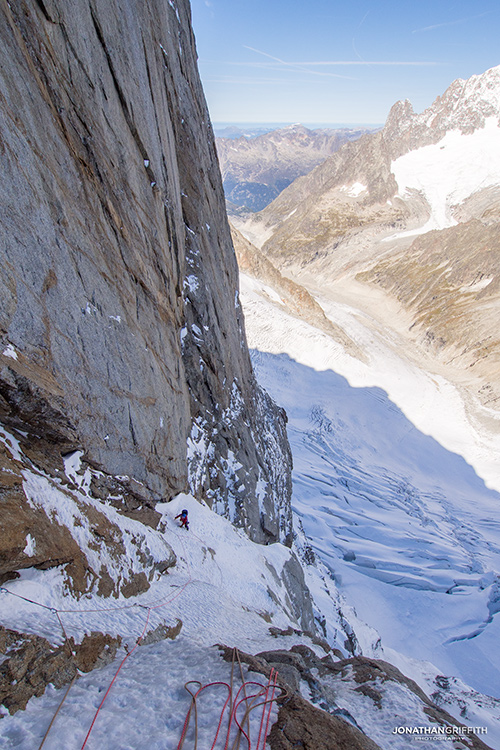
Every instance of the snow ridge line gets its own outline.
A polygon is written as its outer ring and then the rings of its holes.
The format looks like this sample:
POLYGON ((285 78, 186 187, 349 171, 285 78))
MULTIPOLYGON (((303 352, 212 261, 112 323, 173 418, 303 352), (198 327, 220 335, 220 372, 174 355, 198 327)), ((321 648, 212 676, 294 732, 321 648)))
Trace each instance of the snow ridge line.
MULTIPOLYGON (((75 613, 82 614, 94 612, 117 612, 134 607, 140 607, 147 611, 146 619, 139 636, 130 652, 126 653, 119 665, 97 709, 80 749, 85 750, 99 714, 125 663, 141 644, 146 634, 153 610, 165 607, 179 597, 194 580, 192 566, 186 547, 183 532, 173 532, 181 543, 188 575, 187 581, 175 592, 164 598, 160 598, 144 604, 137 602, 121 606, 80 609, 59 609, 11 591, 4 586, 0 587, 0 593, 8 594, 55 614, 61 627, 64 639, 68 639, 62 620, 59 613, 75 613)), ((225 741, 225 750, 227 750, 230 739, 230 730, 234 731, 237 725, 239 737, 244 736, 250 749, 250 724, 248 724, 248 733, 243 728, 252 710, 262 706, 262 715, 260 719, 260 730, 256 748, 259 749, 263 737, 263 748, 268 733, 273 704, 278 700, 274 696, 276 686, 277 672, 272 686, 270 677, 266 688, 262 683, 246 682, 242 673, 242 685, 237 694, 234 706, 230 709, 229 724, 225 741), (236 713, 243 702, 247 705, 243 718, 239 720, 236 713), (250 686, 255 686, 259 691, 247 696, 246 689, 250 686), (246 697, 239 699, 242 689, 246 697), (263 696, 264 702, 257 702, 263 696)), ((75 681, 74 679, 68 687, 49 724, 38 750, 42 748, 52 729, 58 715, 75 681)), ((212 748, 217 743, 227 705, 227 700, 217 728, 217 732, 212 748)), ((205 547, 206 542, 191 531, 196 539, 205 547)), ((223 574, 218 563, 214 560, 222 578, 223 574)), ((232 704, 232 685, 231 683, 229 700, 232 704)))

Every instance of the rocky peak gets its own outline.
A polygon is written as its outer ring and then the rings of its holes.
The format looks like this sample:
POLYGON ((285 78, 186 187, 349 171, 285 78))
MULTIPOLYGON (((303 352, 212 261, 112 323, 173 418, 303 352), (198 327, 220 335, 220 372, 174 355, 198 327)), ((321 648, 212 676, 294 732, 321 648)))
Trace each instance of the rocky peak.
POLYGON ((452 221, 450 215, 457 210, 457 204, 477 192, 489 190, 498 183, 496 164, 498 124, 500 113, 500 68, 494 68, 467 81, 456 80, 425 112, 415 113, 409 100, 394 103, 383 130, 365 135, 355 141, 347 143, 307 174, 293 182, 269 205, 253 217, 234 217, 234 223, 249 239, 280 265, 294 266, 297 272, 310 262, 336 266, 338 274, 350 267, 353 254, 357 257, 365 241, 360 242, 360 234, 365 232, 370 246, 374 237, 387 237, 407 229, 412 231, 429 223, 434 208, 427 199, 421 179, 427 164, 427 175, 447 174, 447 184, 463 163, 462 177, 446 196, 438 198, 446 204, 434 225, 439 228, 452 221), (439 143, 442 147, 438 155, 426 154, 427 162, 410 153, 439 143), (396 174, 395 161, 408 155, 403 174, 396 174), (467 165, 475 163, 480 169, 469 169, 467 165), (406 190, 409 171, 411 191, 406 190), (448 142, 440 143, 448 135, 448 142), (492 159, 486 155, 489 149, 492 159))
POLYGON ((500 117, 500 65, 480 75, 475 75, 467 80, 457 79, 448 88, 443 95, 437 97, 431 106, 419 114, 415 113, 411 104, 408 100, 398 102, 392 107, 383 131, 385 141, 392 145, 393 159, 414 148, 439 142, 449 130, 458 130, 463 134, 469 134, 485 126, 485 120, 490 117, 500 117))
POLYGON ((407 99, 396 102, 392 107, 389 113, 385 126, 384 131, 388 130, 393 131, 404 128, 409 126, 411 120, 416 116, 410 101, 407 99))

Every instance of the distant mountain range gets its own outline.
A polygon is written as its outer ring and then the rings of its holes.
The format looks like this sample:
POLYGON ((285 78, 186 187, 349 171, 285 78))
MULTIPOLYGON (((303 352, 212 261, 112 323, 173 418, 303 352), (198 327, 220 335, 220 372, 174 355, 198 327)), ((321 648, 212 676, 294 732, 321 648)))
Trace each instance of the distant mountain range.
MULTIPOLYGON (((298 124, 296 123, 245 123, 223 122, 213 122, 212 125, 215 137, 220 138, 236 139, 241 137, 252 138, 277 130, 281 130, 298 124)), ((303 126, 312 131, 321 130, 335 131, 342 130, 377 130, 381 128, 383 124, 363 123, 302 123, 303 126)))
POLYGON ((213 124, 214 135, 218 138, 236 139, 241 137, 252 138, 262 135, 286 126, 283 123, 279 124, 274 124, 270 123, 261 125, 255 124, 251 124, 247 125, 243 124, 217 124, 213 124))
POLYGON ((408 337, 445 365, 460 368, 461 378, 492 407, 500 400, 500 335, 497 330, 500 304, 500 66, 465 81, 457 80, 424 113, 416 114, 407 100, 394 104, 384 128, 346 144, 306 175, 296 180, 262 211, 245 219, 233 217, 234 223, 270 260, 289 275, 325 289, 344 286, 348 280, 377 287, 398 300, 409 316, 408 337))
POLYGON ((298 123, 282 128, 267 131, 263 128, 241 130, 235 127, 230 127, 216 133, 226 132, 227 137, 217 137, 216 142, 226 198, 230 205, 230 213, 239 213, 236 207, 243 207, 251 211, 258 211, 264 208, 298 177, 307 173, 334 153, 344 144, 370 132, 369 127, 330 129, 332 128, 310 129, 298 123))

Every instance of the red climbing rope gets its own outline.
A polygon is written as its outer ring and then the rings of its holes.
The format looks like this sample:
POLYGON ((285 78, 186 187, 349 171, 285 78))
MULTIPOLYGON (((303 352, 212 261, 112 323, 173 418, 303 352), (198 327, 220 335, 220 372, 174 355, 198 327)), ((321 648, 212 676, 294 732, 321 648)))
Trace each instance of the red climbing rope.
POLYGON ((234 660, 234 653, 231 675, 231 684, 222 681, 208 683, 204 685, 198 681, 190 681, 183 686, 191 696, 191 702, 185 717, 179 742, 176 750, 182 750, 189 727, 192 713, 194 712, 195 720, 194 749, 198 747, 198 727, 197 723, 198 699, 204 690, 220 685, 228 690, 228 696, 221 710, 214 738, 209 750, 214 750, 219 737, 227 706, 232 703, 232 707, 225 737, 224 750, 229 750, 232 729, 236 727, 236 736, 230 750, 238 750, 241 737, 245 738, 249 750, 251 750, 250 726, 248 723, 248 732, 243 728, 251 711, 261 706, 263 707, 256 749, 259 750, 262 737, 262 750, 265 748, 265 741, 268 734, 272 705, 276 701, 275 694, 277 683, 277 672, 272 668, 267 686, 255 681, 246 681, 242 678, 242 683, 233 702, 232 695, 234 660), (243 719, 239 720, 237 714, 240 706, 247 704, 243 719), (188 686, 194 684, 199 685, 198 689, 194 694, 188 686), (248 695, 247 688, 257 688, 256 692, 248 695), (263 702, 257 702, 260 697, 264 697, 263 702))
MULTIPOLYGON (((271 698, 269 702, 268 716, 267 717, 266 728, 263 737, 263 741, 262 750, 265 750, 265 742, 268 734, 270 717, 271 715, 271 710, 277 684, 277 670, 274 674, 274 679, 272 689, 271 698)), ((270 682, 272 675, 272 669, 271 671, 270 682)), ((258 744, 256 750, 259 750, 258 744)), ((266 693, 266 699, 267 697, 267 691, 266 693)))
MULTIPOLYGON (((256 750, 259 750, 262 738, 262 750, 265 750, 265 743, 269 728, 272 706, 277 699, 275 695, 277 684, 277 672, 272 669, 267 686, 255 681, 245 681, 240 660, 238 655, 242 684, 233 700, 233 678, 235 649, 231 673, 231 684, 220 681, 208 683, 204 685, 197 681, 191 681, 185 686, 192 698, 184 723, 177 750, 181 750, 188 730, 191 716, 194 710, 196 728, 195 733, 195 749, 197 745, 197 700, 205 690, 218 686, 227 689, 228 695, 221 710, 214 738, 210 750, 214 750, 219 739, 226 711, 229 704, 229 716, 223 750, 228 750, 232 732, 237 733, 230 750, 238 750, 241 738, 245 738, 249 750, 251 750, 250 725, 249 718, 250 712, 262 705, 262 712, 256 750), (238 718, 237 713, 242 705, 247 706, 241 722, 238 718), (200 685, 196 693, 192 693, 188 688, 190 684, 200 685), (250 694, 246 693, 248 688, 257 688, 257 692, 250 694), (262 702, 258 702, 261 697, 265 698, 262 702), (243 728, 247 723, 247 731, 243 728)), ((60 613, 77 613, 84 614, 96 612, 111 612, 139 606, 147 611, 146 620, 133 648, 122 659, 95 713, 80 750, 85 748, 100 712, 122 668, 141 643, 145 636, 152 612, 166 606, 178 598, 193 581, 187 553, 186 560, 189 578, 174 594, 170 593, 166 598, 146 604, 135 603, 121 606, 86 609, 58 609, 32 600, 1 587, 0 592, 9 594, 30 603, 48 610, 55 614, 66 641, 67 636, 60 613)), ((70 685, 49 726, 42 743, 43 744, 70 689, 70 685)), ((179 537, 185 553, 184 541, 179 537)))
MULTIPOLYGON (((186 583, 173 595, 160 602, 155 605, 139 605, 146 609, 148 613, 145 625, 141 634, 137 640, 134 647, 124 658, 120 664, 95 714, 82 746, 80 750, 84 750, 97 718, 104 703, 108 696, 113 685, 117 678, 120 671, 125 663, 134 652, 140 644, 145 635, 150 616, 152 611, 165 606, 175 600, 186 588, 192 581, 191 571, 189 569, 189 577, 186 583)), ((181 542, 184 548, 184 544, 181 538, 181 542)))
POLYGON ((186 736, 190 721, 191 714, 193 707, 196 712, 196 703, 197 699, 202 692, 208 688, 220 685, 228 689, 228 696, 221 711, 216 733, 215 738, 210 749, 213 750, 217 741, 226 708, 231 699, 231 687, 227 683, 219 681, 202 685, 197 681, 190 681, 184 685, 187 691, 191 694, 192 698, 191 704, 187 712, 177 750, 181 750, 186 736), (193 695, 186 686, 193 683, 201 685, 197 692, 193 695))
POLYGON ((151 611, 149 608, 145 624, 143 630, 134 647, 124 658, 120 664, 95 714, 91 724, 81 748, 83 750, 88 740, 98 715, 108 695, 124 664, 139 646, 146 632, 149 621, 151 611))
MULTIPOLYGON (((98 716, 123 666, 140 644, 145 635, 152 611, 159 609, 169 604, 182 594, 187 587, 193 580, 188 562, 189 578, 179 589, 174 595, 170 594, 164 599, 159 601, 153 602, 149 605, 143 605, 136 603, 127 605, 104 608, 74 609, 68 609, 60 610, 13 592, 4 587, 0 587, 0 593, 5 593, 42 608, 46 609, 55 614, 62 630, 64 639, 67 640, 68 637, 59 613, 77 613, 84 614, 98 612, 111 612, 135 607, 139 606, 147 610, 147 616, 145 624, 141 634, 137 640, 133 649, 125 655, 110 683, 103 698, 96 711, 91 724, 80 750, 84 750, 98 716)), ((56 716, 62 704, 62 701, 50 724, 43 741, 44 742, 54 722, 56 716)), ((63 703, 69 691, 69 688, 63 700, 63 703)), ((181 537, 181 542, 184 548, 184 543, 181 537)))
MULTIPOLYGON (((262 705, 263 705, 262 715, 260 725, 259 733, 257 742, 257 746, 256 750, 259 750, 260 743, 264 722, 266 711, 266 703, 269 693, 269 689, 274 669, 272 668, 266 689, 265 696, 265 700, 262 705)), ((264 744, 265 746, 265 739, 264 744)))
MULTIPOLYGON (((238 701, 235 707, 234 717, 234 721, 238 728, 240 735, 243 735, 247 741, 249 750, 251 750, 251 743, 249 735, 244 731, 243 726, 247 717, 250 712, 261 705, 263 705, 263 717, 267 706, 269 703, 269 717, 272 707, 272 701, 268 701, 269 682, 267 687, 257 682, 245 682, 245 686, 253 685, 257 686, 261 689, 258 692, 248 696, 238 701), (250 699, 254 699, 249 704, 246 710, 245 714, 241 723, 238 720, 236 712, 240 705, 241 705, 250 699), (264 695, 264 699, 263 703, 256 703, 256 700, 264 695)), ((257 745, 257 750, 259 745, 262 734, 263 720, 262 716, 257 745)), ((268 725, 264 734, 264 745, 267 734, 268 725)))

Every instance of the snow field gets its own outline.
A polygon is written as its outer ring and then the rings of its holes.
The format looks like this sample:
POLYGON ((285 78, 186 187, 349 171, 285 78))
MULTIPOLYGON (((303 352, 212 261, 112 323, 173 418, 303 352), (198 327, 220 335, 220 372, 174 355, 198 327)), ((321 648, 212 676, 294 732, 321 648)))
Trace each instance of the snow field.
MULTIPOLYGON (((191 700, 190 696, 184 686, 189 680, 199 680, 203 685, 212 682, 231 683, 231 664, 222 661, 218 649, 202 647, 181 635, 175 642, 167 641, 139 648, 126 663, 102 707, 86 746, 90 750, 161 750, 177 748, 191 700)), ((96 712, 116 670, 116 663, 79 677, 72 687, 44 745, 44 750, 65 750, 80 749, 96 712)), ((43 697, 32 699, 26 710, 1 721, 9 724, 6 732, 2 725, 3 749, 38 748, 50 720, 57 708, 65 691, 49 687, 43 697)), ((229 692, 223 685, 216 685, 202 693, 198 700, 198 741, 200 747, 209 748, 213 742, 223 707, 229 692)), ((256 707, 250 714, 250 735, 255 749, 262 719, 262 707, 256 707)), ((248 672, 243 665, 243 674, 246 681, 258 681, 265 690, 267 682, 263 676, 248 672)), ((217 748, 224 746, 229 713, 227 708, 217 748)), ((185 747, 192 747, 194 740, 194 718, 192 718, 186 737, 185 747)), ((234 670, 234 698, 242 683, 239 669, 234 670)), ((269 727, 275 720, 277 709, 273 706, 269 727)), ((240 721, 245 713, 242 705, 237 715, 240 721)))
MULTIPOLYGON (((246 315, 249 321, 247 334, 250 346, 257 350, 277 354, 286 353, 297 362, 319 371, 331 370, 347 379, 348 383, 355 388, 364 387, 379 387, 382 401, 388 396, 391 402, 387 408, 399 409, 409 419, 408 430, 416 429, 433 437, 445 448, 464 457, 491 488, 500 491, 500 470, 498 460, 500 449, 500 437, 498 433, 485 433, 471 423, 462 398, 457 389, 442 376, 426 372, 414 358, 404 352, 404 342, 388 325, 383 326, 367 314, 356 309, 352 305, 315 295, 328 318, 344 329, 368 357, 368 364, 350 356, 338 342, 304 322, 291 317, 281 308, 274 306, 270 309, 266 303, 265 295, 261 295, 259 282, 240 273, 240 280, 246 315)), ((364 292, 361 285, 356 285, 355 294, 364 292)), ((389 318, 394 314, 391 309, 387 314, 389 318)), ((386 440, 391 441, 389 433, 386 440)))
POLYGON ((475 457, 482 466, 496 467, 496 476, 490 484, 498 487, 498 466, 493 446, 485 446, 469 424, 458 393, 447 381, 428 375, 394 346, 395 334, 388 331, 386 337, 360 313, 332 302, 323 309, 359 344, 370 360, 368 366, 348 356, 340 345, 321 332, 271 306, 267 296, 259 293, 258 282, 240 277, 248 338, 257 379, 288 414, 288 433, 294 459, 293 508, 316 555, 330 571, 342 596, 369 627, 361 628, 359 643, 367 646, 366 655, 399 654, 399 667, 428 690, 439 672, 455 678, 462 686, 446 709, 467 723, 489 699, 493 708, 488 712, 489 744, 493 736, 500 738, 500 702, 477 694, 500 696, 500 671, 498 667, 498 629, 500 552, 499 494, 488 487, 459 453, 475 457), (379 633, 381 645, 372 635, 379 633))
POLYGON ((396 235, 390 238, 420 234, 433 230, 446 228, 457 224, 452 215, 452 208, 460 203, 477 191, 500 183, 500 130, 497 117, 486 118, 484 127, 466 135, 457 130, 448 131, 442 140, 435 144, 410 151, 393 162, 391 168, 399 188, 399 195, 404 198, 407 193, 412 190, 420 191, 425 197, 429 205, 431 214, 425 225, 416 230, 396 235))

